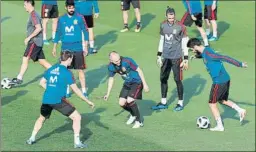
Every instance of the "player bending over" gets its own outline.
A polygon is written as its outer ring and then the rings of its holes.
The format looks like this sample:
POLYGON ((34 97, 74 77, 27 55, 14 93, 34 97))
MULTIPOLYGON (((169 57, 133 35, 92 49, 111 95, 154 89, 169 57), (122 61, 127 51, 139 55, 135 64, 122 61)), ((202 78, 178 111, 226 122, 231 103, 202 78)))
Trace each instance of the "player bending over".
POLYGON ((162 97, 161 102, 151 108, 154 110, 163 109, 167 108, 167 98, 166 100, 168 89, 168 81, 171 70, 173 70, 174 78, 177 88, 178 96, 179 100, 174 110, 179 111, 183 109, 183 85, 182 81, 183 77, 182 75, 183 69, 188 70, 188 49, 186 46, 188 39, 186 33, 186 29, 184 25, 175 19, 175 10, 168 7, 166 11, 166 20, 160 24, 160 39, 158 51, 157 56, 157 63, 161 69, 160 75, 161 87, 161 93, 162 97), (184 52, 184 61, 182 58, 184 52))
POLYGON ((135 121, 133 128, 139 128, 144 125, 140 117, 140 113, 137 105, 135 101, 137 99, 142 99, 142 90, 144 87, 144 91, 147 92, 149 91, 149 88, 145 80, 144 75, 142 71, 138 66, 133 59, 127 57, 123 57, 118 54, 118 53, 114 51, 109 54, 110 63, 108 67, 109 73, 109 77, 107 94, 104 96, 104 100, 108 100, 114 81, 114 77, 116 73, 120 74, 124 80, 123 88, 122 89, 119 96, 119 104, 123 109, 131 113, 129 120, 125 123, 128 125, 131 124, 135 121))
POLYGON ((77 95, 91 106, 91 108, 94 108, 94 104, 86 98, 84 97, 82 92, 78 88, 73 77, 71 72, 67 68, 72 62, 73 58, 73 54, 68 51, 62 51, 60 59, 61 63, 53 66, 46 71, 43 77, 40 82, 40 84, 45 90, 43 97, 41 108, 41 112, 39 117, 35 123, 33 131, 31 136, 26 143, 31 145, 31 144, 35 143, 35 139, 38 132, 41 128, 46 119, 50 117, 52 110, 56 110, 66 116, 73 120, 74 140, 74 148, 83 148, 87 146, 81 142, 79 137, 81 125, 81 116, 77 110, 69 102, 65 97, 67 86, 68 84, 77 95))
POLYGON ((230 77, 227 71, 226 71, 222 62, 227 62, 236 66, 246 68, 247 64, 244 62, 240 62, 232 58, 215 53, 213 49, 209 47, 205 47, 201 44, 200 40, 196 38, 193 38, 188 41, 187 46, 188 47, 192 49, 195 54, 196 52, 200 53, 207 70, 209 73, 211 77, 213 82, 210 94, 209 105, 212 113, 217 123, 217 126, 213 128, 210 128, 211 131, 224 131, 224 127, 221 118, 220 113, 217 107, 217 101, 236 110, 239 114, 241 123, 246 114, 246 110, 241 108, 236 104, 228 99, 229 94, 230 82, 230 77))
POLYGON ((27 46, 25 51, 20 69, 20 71, 17 77, 12 79, 12 83, 15 85, 22 84, 23 80, 23 77, 28 68, 28 64, 30 59, 31 59, 35 62, 39 61, 39 65, 40 64, 47 69, 52 65, 46 61, 45 56, 43 50, 43 41, 42 26, 41 19, 39 15, 35 10, 34 6, 35 4, 34 0, 24 0, 24 7, 26 11, 30 14, 29 17, 27 24, 27 37, 24 41, 25 45, 27 46))

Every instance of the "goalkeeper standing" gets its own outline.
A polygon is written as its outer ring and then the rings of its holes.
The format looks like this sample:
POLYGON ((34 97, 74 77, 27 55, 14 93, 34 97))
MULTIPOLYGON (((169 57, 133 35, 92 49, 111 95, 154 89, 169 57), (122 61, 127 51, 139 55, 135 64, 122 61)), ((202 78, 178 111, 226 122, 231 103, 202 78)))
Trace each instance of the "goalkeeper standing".
POLYGON ((174 78, 177 88, 178 96, 179 100, 174 110, 177 111, 183 110, 183 92, 182 73, 183 69, 188 70, 188 49, 186 45, 188 41, 188 38, 186 34, 186 29, 184 25, 180 22, 175 19, 175 11, 173 8, 167 7, 166 14, 167 19, 160 24, 160 39, 158 51, 157 56, 157 63, 159 67, 161 67, 160 79, 161 83, 161 93, 162 97, 161 102, 151 108, 155 110, 167 108, 167 101, 168 81, 171 70, 173 70, 174 78))

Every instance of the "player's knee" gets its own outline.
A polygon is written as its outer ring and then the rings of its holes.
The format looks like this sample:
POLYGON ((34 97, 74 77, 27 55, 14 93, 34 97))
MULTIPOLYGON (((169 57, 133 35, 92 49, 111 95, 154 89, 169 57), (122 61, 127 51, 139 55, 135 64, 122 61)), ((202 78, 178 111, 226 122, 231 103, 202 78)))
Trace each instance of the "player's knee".
POLYGON ((166 84, 168 80, 168 78, 164 77, 161 76, 160 79, 161 83, 162 83, 166 84))
POLYGON ((75 117, 75 118, 77 121, 81 121, 81 116, 78 112, 76 116, 75 117))
POLYGON ((130 103, 134 101, 135 101, 135 99, 131 97, 128 97, 127 100, 128 103, 130 103))
POLYGON ((126 105, 126 100, 124 99, 119 99, 119 105, 122 107, 126 105))
POLYGON ((217 102, 221 103, 219 104, 224 104, 224 106, 227 102, 225 100, 221 100, 217 102))
POLYGON ((38 119, 39 122, 43 123, 44 122, 46 118, 44 116, 40 115, 40 117, 38 119))

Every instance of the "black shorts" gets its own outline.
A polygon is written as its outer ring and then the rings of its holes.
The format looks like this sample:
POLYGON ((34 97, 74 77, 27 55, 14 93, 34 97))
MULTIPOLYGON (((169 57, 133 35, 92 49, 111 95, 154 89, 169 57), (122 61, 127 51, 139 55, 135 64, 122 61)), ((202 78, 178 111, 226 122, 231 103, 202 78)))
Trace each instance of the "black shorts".
POLYGON ((198 19, 196 21, 193 20, 191 16, 187 11, 182 18, 181 21, 181 23, 185 25, 186 26, 191 27, 191 25, 195 22, 195 25, 199 27, 202 27, 203 22, 202 19, 202 13, 198 13, 193 15, 198 19))
POLYGON ((41 115, 45 117, 47 119, 49 119, 52 111, 54 109, 58 111, 64 115, 68 117, 76 110, 75 107, 70 104, 69 101, 64 98, 63 98, 61 102, 62 103, 54 104, 42 104, 41 107, 41 115))
POLYGON ((58 6, 56 5, 51 5, 43 4, 41 10, 41 17, 44 18, 58 18, 59 14, 58 10, 58 6))
POLYGON ((68 69, 78 69, 83 70, 81 69, 86 69, 85 58, 83 54, 83 51, 78 51, 80 52, 75 52, 74 51, 73 56, 74 54, 72 62, 70 66, 68 66, 68 69))
POLYGON ((35 62, 39 60, 40 59, 45 59, 45 57, 44 53, 42 49, 43 48, 38 46, 34 43, 29 43, 27 46, 26 50, 25 51, 24 56, 29 58, 33 60, 35 62))
POLYGON ((181 67, 180 68, 181 61, 182 63, 182 58, 178 59, 163 59, 163 64, 161 68, 160 76, 160 80, 162 81, 166 81, 170 78, 169 77, 171 70, 173 70, 174 78, 175 81, 179 81, 183 80, 183 71, 181 67))
POLYGON ((218 101, 222 102, 224 100, 228 100, 229 92, 230 85, 230 81, 228 81, 228 82, 220 84, 212 84, 211 90, 210 94, 209 103, 216 103, 218 101))
POLYGON ((138 99, 140 100, 142 99, 142 95, 143 85, 142 83, 124 83, 123 87, 120 93, 119 98, 123 98, 127 99, 127 97, 130 97, 134 99, 138 99))
POLYGON ((125 11, 130 10, 130 4, 132 3, 134 10, 136 8, 140 9, 140 0, 121 0, 121 10, 125 11))
POLYGON ((205 5, 204 12, 204 19, 213 20, 217 20, 217 6, 215 10, 212 10, 212 6, 211 5, 209 6, 205 5))
POLYGON ((88 28, 93 28, 94 26, 93 16, 91 15, 87 15, 89 16, 84 16, 84 18, 86 22, 88 28))

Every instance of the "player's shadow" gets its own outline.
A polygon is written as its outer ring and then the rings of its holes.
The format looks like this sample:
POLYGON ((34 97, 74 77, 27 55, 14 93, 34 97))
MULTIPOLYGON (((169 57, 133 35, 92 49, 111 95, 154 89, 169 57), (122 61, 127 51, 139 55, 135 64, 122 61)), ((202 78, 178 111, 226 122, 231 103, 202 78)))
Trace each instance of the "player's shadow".
MULTIPOLYGON (((141 30, 142 30, 147 27, 154 18, 155 20, 156 16, 156 15, 149 13, 145 13, 147 14, 143 14, 141 17, 141 22, 142 26, 141 30)), ((131 30, 133 28, 134 28, 137 22, 136 17, 130 25, 131 30)))
POLYGON ((111 31, 110 31, 104 34, 100 35, 96 35, 95 40, 95 48, 98 50, 100 50, 103 46, 107 44, 111 44, 115 42, 116 42, 118 35, 117 36, 117 31, 113 30, 111 31))
POLYGON ((1 105, 4 106, 12 102, 13 101, 17 100, 18 98, 27 94, 29 92, 26 90, 21 90, 17 92, 15 93, 17 94, 9 96, 5 96, 1 98, 1 105))
POLYGON ((43 76, 43 74, 41 74, 37 76, 31 80, 25 83, 18 86, 19 87, 25 87, 30 84, 37 82, 38 82, 39 85, 39 81, 43 76))
MULTIPOLYGON (((90 137, 93 133, 90 129, 86 127, 89 123, 93 122, 98 126, 108 130, 110 128, 104 125, 104 124, 100 122, 100 117, 99 113, 101 113, 105 111, 107 109, 103 108, 97 108, 99 109, 95 109, 95 111, 91 113, 85 113, 80 115, 82 116, 81 125, 80 138, 83 142, 89 139, 90 137)), ((54 130, 50 132, 45 134, 39 138, 38 137, 37 142, 39 142, 39 141, 47 138, 54 134, 66 132, 64 131, 74 130, 72 129, 73 121, 69 118, 64 122, 65 124, 54 130)))
MULTIPOLYGON (((239 116, 237 112, 237 111, 232 108, 225 105, 220 104, 222 105, 221 106, 224 110, 223 114, 222 112, 221 115, 221 116, 223 120, 228 118, 230 119, 234 119, 238 121, 240 120, 239 116)), ((239 105, 240 104, 242 104, 250 106, 255 106, 255 104, 253 104, 242 102, 236 102, 235 100, 231 99, 230 100, 239 105)), ((243 124, 241 125, 244 125, 250 122, 251 121, 246 120, 246 116, 244 121, 243 119, 243 124)))
MULTIPOLYGON (((205 87, 207 81, 206 80, 206 79, 201 78, 201 75, 199 74, 197 74, 193 76, 190 78, 188 78, 184 80, 183 79, 184 96, 183 95, 184 100, 183 102, 183 106, 186 107, 186 106, 192 98, 194 96, 200 95, 203 90, 205 87)), ((175 85, 175 89, 173 89, 172 94, 168 101, 169 101, 168 105, 172 104, 175 100, 175 98, 177 102, 178 101, 177 97, 177 91, 175 82, 173 82, 173 85, 175 85)))
POLYGON ((7 20, 11 18, 12 17, 9 16, 1 18, 1 23, 2 23, 7 20))

